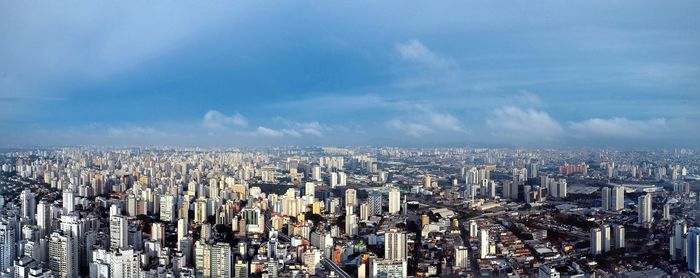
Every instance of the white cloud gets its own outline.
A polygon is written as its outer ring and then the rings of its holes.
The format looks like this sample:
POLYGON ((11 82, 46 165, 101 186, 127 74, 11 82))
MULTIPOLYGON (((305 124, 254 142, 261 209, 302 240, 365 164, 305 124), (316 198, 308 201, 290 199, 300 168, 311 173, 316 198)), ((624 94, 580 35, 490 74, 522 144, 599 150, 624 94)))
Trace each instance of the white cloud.
POLYGON ((487 119, 487 124, 492 129, 495 136, 516 141, 535 141, 539 140, 552 141, 563 135, 563 129, 557 121, 550 117, 548 113, 532 109, 523 109, 512 106, 504 106, 493 111, 491 118, 487 119))
POLYGON ((299 122, 291 120, 282 117, 278 117, 273 120, 282 123, 286 127, 285 129, 289 135, 296 134, 302 135, 300 134, 319 136, 317 137, 323 136, 324 132, 330 131, 330 128, 321 124, 317 121, 305 122, 299 122))
POLYGON ((248 121, 245 117, 238 113, 231 116, 226 115, 216 110, 210 110, 204 115, 203 122, 204 127, 212 129, 220 129, 228 127, 232 125, 235 126, 243 127, 248 125, 248 121))
POLYGON ((660 118, 643 121, 626 119, 628 118, 617 117, 617 118, 606 119, 596 118, 590 119, 580 122, 572 122, 568 123, 568 128, 573 132, 575 137, 593 137, 616 138, 633 138, 641 136, 645 136, 656 137, 658 133, 666 130, 668 126, 666 119, 660 118))
POLYGON ((420 41, 416 39, 413 39, 402 43, 398 43, 396 46, 396 49, 401 57, 405 60, 420 63, 427 66, 435 68, 448 68, 454 66, 454 62, 439 55, 435 53, 429 49, 420 41))
POLYGON ((265 127, 261 126, 259 126, 253 133, 253 135, 256 135, 266 137, 280 137, 285 136, 300 137, 303 135, 299 132, 294 130, 286 129, 278 129, 280 130, 265 127))
POLYGON ((407 135, 415 137, 420 137, 426 134, 434 133, 434 130, 423 124, 412 122, 405 122, 398 119, 393 119, 386 122, 386 125, 391 128, 402 131, 407 135))

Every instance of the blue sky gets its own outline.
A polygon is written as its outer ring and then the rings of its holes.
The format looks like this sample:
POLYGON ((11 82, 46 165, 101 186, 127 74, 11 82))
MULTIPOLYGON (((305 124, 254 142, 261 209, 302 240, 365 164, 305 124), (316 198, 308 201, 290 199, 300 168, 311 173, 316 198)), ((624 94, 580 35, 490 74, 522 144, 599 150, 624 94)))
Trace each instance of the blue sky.
POLYGON ((61 1, 53 2, 3 1, 0 5, 0 137, 0 145, 81 145, 188 145, 211 146, 301 144, 347 145, 440 145, 594 147, 698 147, 700 139, 700 3, 696 1, 536 1, 463 1, 442 3, 294 1, 260 4, 253 2, 173 2, 61 1))

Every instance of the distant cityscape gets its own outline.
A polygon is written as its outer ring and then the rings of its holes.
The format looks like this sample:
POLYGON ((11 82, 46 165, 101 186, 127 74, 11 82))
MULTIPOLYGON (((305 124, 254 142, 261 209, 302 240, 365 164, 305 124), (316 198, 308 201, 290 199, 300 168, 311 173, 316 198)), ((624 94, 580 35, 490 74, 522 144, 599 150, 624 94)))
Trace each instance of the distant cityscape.
POLYGON ((6 149, 0 153, 0 277, 102 277, 106 278, 127 277, 435 277, 697 277, 700 271, 700 152, 690 149, 665 149, 642 151, 527 149, 363 147, 288 147, 215 149, 150 147, 136 148, 76 147, 60 148, 6 149))

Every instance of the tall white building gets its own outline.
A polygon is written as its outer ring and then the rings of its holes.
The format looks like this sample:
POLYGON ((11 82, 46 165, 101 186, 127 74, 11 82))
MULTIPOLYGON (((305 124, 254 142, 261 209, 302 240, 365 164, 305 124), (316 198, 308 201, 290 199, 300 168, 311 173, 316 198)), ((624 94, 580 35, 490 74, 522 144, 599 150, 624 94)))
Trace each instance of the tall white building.
POLYGON ((592 228, 590 231, 590 251, 591 255, 597 255, 602 253, 603 235, 603 234, 600 228, 592 228))
POLYGON ((464 246, 459 246, 455 247, 455 267, 457 267, 463 269, 468 269, 469 267, 469 263, 468 248, 464 246))
POLYGON ((161 221, 169 222, 173 222, 177 219, 176 200, 175 196, 167 194, 169 195, 160 195, 160 217, 161 221))
POLYGON ((18 231, 16 229, 15 222, 9 219, 3 218, 0 221, 0 270, 4 270, 10 268, 13 264, 13 260, 17 257, 16 250, 16 239, 18 231))
POLYGON ((480 251, 479 258, 485 258, 489 255, 490 251, 489 234, 487 230, 483 229, 479 231, 479 249, 480 251))
POLYGON ((114 250, 127 248, 128 244, 128 222, 125 216, 112 216, 109 223, 110 237, 110 249, 114 250))
POLYGON ((313 201, 313 199, 315 196, 315 183, 313 182, 306 182, 304 187, 305 191, 304 195, 311 198, 313 201))
POLYGON ((330 183, 331 188, 335 188, 338 184, 338 174, 335 172, 331 172, 330 176, 330 180, 329 185, 330 183))
POLYGON ((358 234, 358 229, 357 216, 353 214, 349 214, 344 217, 346 217, 345 222, 345 232, 348 237, 353 237, 358 234))
POLYGON ((623 209, 624 209, 624 187, 620 186, 614 186, 612 190, 611 202, 610 206, 613 211, 619 211, 623 209))
POLYGON ((74 211, 75 207, 75 202, 74 197, 75 193, 69 188, 67 188, 63 190, 63 193, 62 197, 63 205, 62 203, 64 214, 68 214, 74 211))
POLYGON ((19 197, 21 205, 22 217, 26 219, 30 220, 31 223, 34 223, 36 206, 36 198, 35 194, 28 189, 26 189, 21 192, 19 197))
POLYGON ((694 227, 689 230, 688 235, 688 248, 687 246, 688 253, 687 257, 688 269, 694 273, 700 273, 700 228, 694 227))
POLYGON ((356 206, 358 205, 357 198, 357 193, 355 189, 350 188, 345 191, 345 202, 346 206, 350 205, 351 206, 356 206))
POLYGON ((344 172, 338 172, 338 186, 346 186, 347 184, 347 174, 344 172))
POLYGON ((625 248, 625 229, 623 225, 619 224, 613 226, 613 247, 614 249, 625 248))
POLYGON ((477 222, 474 220, 470 220, 469 225, 469 234, 470 238, 474 238, 478 236, 478 231, 479 231, 477 222))
POLYGON ((601 190, 601 208, 606 211, 610 210, 610 201, 611 191, 609 187, 603 187, 601 190))
POLYGON ((638 223, 648 223, 652 221, 652 197, 650 194, 646 194, 641 196, 638 198, 638 223))
POLYGON ((389 192, 389 213, 391 214, 395 214, 400 212, 401 202, 401 195, 399 189, 393 186, 389 192))
POLYGON ((312 179, 316 181, 322 181, 321 176, 321 167, 317 165, 314 165, 312 169, 312 179))
POLYGON ((394 260, 406 260, 407 256, 407 234, 404 232, 396 230, 390 230, 385 233, 384 245, 385 255, 385 259, 394 260))
POLYGON ((51 228, 51 223, 50 204, 46 200, 42 199, 38 203, 36 211, 36 220, 37 226, 40 231, 41 237, 49 235, 51 228))
POLYGON ((54 273, 54 277, 69 278, 78 277, 77 268, 77 262, 73 260, 74 256, 72 257, 73 249, 78 247, 77 246, 73 246, 71 237, 60 232, 55 232, 50 235, 48 245, 48 268, 54 273))
POLYGON ((211 271, 211 277, 217 277, 228 278, 233 277, 232 269, 231 265, 232 259, 232 252, 229 243, 219 242, 211 247, 210 255, 211 271))
POLYGON ((427 175, 425 175, 424 182, 424 188, 428 189, 432 187, 432 181, 431 176, 427 175))

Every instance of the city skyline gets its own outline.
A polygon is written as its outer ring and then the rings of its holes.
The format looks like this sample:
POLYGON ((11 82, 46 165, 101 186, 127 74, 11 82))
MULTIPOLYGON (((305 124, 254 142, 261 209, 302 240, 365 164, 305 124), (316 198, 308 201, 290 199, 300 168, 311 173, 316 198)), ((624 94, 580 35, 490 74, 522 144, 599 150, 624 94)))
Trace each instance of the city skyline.
POLYGON ((699 147, 700 125, 700 30, 696 13, 700 3, 691 0, 668 3, 595 2, 509 2, 507 6, 492 2, 455 2, 405 5, 397 2, 367 3, 326 3, 292 2, 271 4, 216 2, 201 4, 151 2, 138 5, 126 3, 46 3, 9 1, 0 3, 0 61, 0 146, 67 145, 172 146, 355 145, 528 147, 592 147, 631 149, 699 147))

